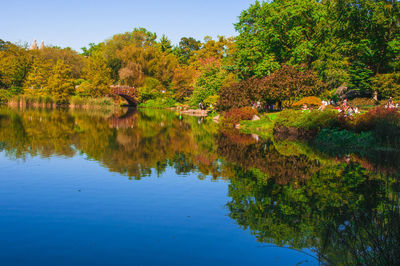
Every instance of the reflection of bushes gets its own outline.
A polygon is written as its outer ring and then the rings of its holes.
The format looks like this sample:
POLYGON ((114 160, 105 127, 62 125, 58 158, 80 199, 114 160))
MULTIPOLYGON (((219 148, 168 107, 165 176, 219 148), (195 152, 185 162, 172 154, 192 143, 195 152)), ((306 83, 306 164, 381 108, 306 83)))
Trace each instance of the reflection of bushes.
POLYGON ((140 107, 149 108, 167 108, 174 107, 176 103, 174 99, 166 97, 167 98, 159 98, 147 100, 146 102, 142 103, 139 105, 140 107))
POLYGON ((314 141, 314 145, 320 150, 329 154, 335 154, 342 155, 351 153, 358 150, 365 150, 375 145, 375 139, 371 132, 367 132, 355 133, 350 131, 344 130, 339 131, 332 129, 323 129, 317 136, 314 141))
POLYGON ((347 259, 346 263, 353 265, 400 265, 400 255, 398 251, 400 244, 400 217, 399 206, 400 202, 397 194, 393 200, 385 199, 379 204, 378 208, 368 209, 370 208, 360 208, 358 212, 348 217, 347 221, 335 227, 330 230, 330 237, 332 246, 339 247, 348 254, 347 258, 337 257, 333 264, 341 264, 345 258, 347 259))
POLYGON ((257 173, 238 167, 234 169, 236 178, 232 179, 229 188, 229 195, 232 199, 227 205, 229 212, 229 216, 245 229, 249 229, 260 241, 299 249, 311 248, 317 252, 321 261, 334 265, 399 265, 398 249, 400 237, 399 228, 400 228, 399 201, 391 201, 387 189, 386 180, 374 175, 358 165, 351 163, 325 167, 312 174, 310 178, 299 187, 292 183, 281 185, 276 183, 274 179, 266 180, 258 177, 257 173))
POLYGON ((269 178, 273 178, 277 183, 284 184, 293 181, 299 181, 307 179, 310 177, 311 173, 315 172, 319 165, 318 161, 310 161, 306 155, 292 156, 283 156, 277 151, 271 141, 267 141, 251 143, 237 142, 232 141, 232 136, 224 134, 219 134, 217 138, 218 150, 218 154, 224 157, 227 161, 232 162, 246 169, 257 168, 266 174, 269 178))
POLYGON ((237 130, 233 128, 221 128, 220 131, 223 134, 227 137, 228 137, 231 142, 237 144, 247 145, 254 144, 256 141, 251 135, 239 133, 238 130, 237 130))

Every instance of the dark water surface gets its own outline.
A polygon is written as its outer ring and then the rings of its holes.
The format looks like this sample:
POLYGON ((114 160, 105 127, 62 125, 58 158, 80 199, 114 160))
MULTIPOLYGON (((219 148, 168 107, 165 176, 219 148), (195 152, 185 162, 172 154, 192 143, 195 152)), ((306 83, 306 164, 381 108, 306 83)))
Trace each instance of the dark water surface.
POLYGON ((190 117, 181 117, 173 112, 150 110, 123 110, 118 113, 56 110, 15 110, 4 108, 0 110, 0 265, 254 265, 391 264, 399 259, 400 233, 397 156, 365 156, 355 153, 340 157, 324 154, 304 143, 264 140, 256 136, 240 134, 232 129, 219 129, 217 124, 207 120, 190 117))

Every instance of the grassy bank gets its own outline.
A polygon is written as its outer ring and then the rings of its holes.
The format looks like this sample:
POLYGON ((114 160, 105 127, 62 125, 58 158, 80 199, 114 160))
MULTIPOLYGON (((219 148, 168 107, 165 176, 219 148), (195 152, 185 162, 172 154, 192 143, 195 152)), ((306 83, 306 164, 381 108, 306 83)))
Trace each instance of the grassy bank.
POLYGON ((252 121, 249 120, 240 122, 240 132, 252 134, 257 134, 263 137, 273 138, 277 140, 304 140, 308 142, 318 149, 331 154, 335 153, 346 154, 353 152, 360 152, 370 150, 391 150, 400 148, 400 113, 395 109, 389 109, 381 107, 377 107, 372 109, 365 113, 350 117, 343 116, 332 110, 322 111, 324 112, 316 111, 309 113, 302 113, 301 111, 287 110, 281 112, 265 114, 260 116, 260 120, 252 121))
MULTIPOLYGON (((29 107, 35 107, 54 108, 59 106, 54 98, 49 96, 38 96, 20 95, 16 95, 2 102, 10 106, 29 107)), ((111 109, 117 106, 112 98, 106 97, 95 98, 87 97, 72 96, 69 104, 63 105, 64 106, 75 109, 111 109)))

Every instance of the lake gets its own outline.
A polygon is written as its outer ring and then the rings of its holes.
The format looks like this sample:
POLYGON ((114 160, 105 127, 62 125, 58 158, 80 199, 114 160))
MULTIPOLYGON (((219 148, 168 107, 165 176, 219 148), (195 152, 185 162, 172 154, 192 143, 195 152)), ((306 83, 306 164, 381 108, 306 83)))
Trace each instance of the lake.
POLYGON ((144 109, 123 109, 116 112, 104 111, 27 109, 11 109, 3 106, 0 111, 0 265, 271 265, 368 264, 383 265, 400 260, 399 153, 382 151, 374 154, 353 153, 345 154, 325 153, 306 143, 283 140, 263 139, 255 135, 245 135, 232 128, 221 128, 209 119, 183 116, 171 111, 144 109))

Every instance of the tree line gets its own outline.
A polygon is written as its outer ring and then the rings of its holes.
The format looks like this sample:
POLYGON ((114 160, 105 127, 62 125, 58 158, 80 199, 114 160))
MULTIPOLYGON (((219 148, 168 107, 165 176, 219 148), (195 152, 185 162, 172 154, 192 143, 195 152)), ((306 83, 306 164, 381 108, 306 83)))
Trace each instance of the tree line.
POLYGON ((59 103, 67 103, 74 94, 81 97, 100 97, 108 95, 110 84, 121 84, 137 87, 141 100, 159 107, 181 103, 196 107, 200 102, 207 106, 217 106, 222 110, 245 106, 254 101, 271 102, 282 101, 289 106, 301 97, 314 95, 329 98, 338 86, 345 85, 350 90, 358 91, 360 96, 369 96, 375 91, 383 98, 391 96, 400 98, 400 2, 395 0, 304 0, 277 0, 265 2, 257 1, 241 13, 235 25, 238 36, 228 38, 221 36, 215 40, 207 36, 202 41, 184 36, 176 46, 164 35, 158 38, 157 34, 137 27, 133 31, 115 35, 101 43, 91 43, 79 53, 69 48, 47 47, 32 50, 6 41, 0 41, 0 100, 12 95, 26 93, 37 95, 50 95, 59 103))

